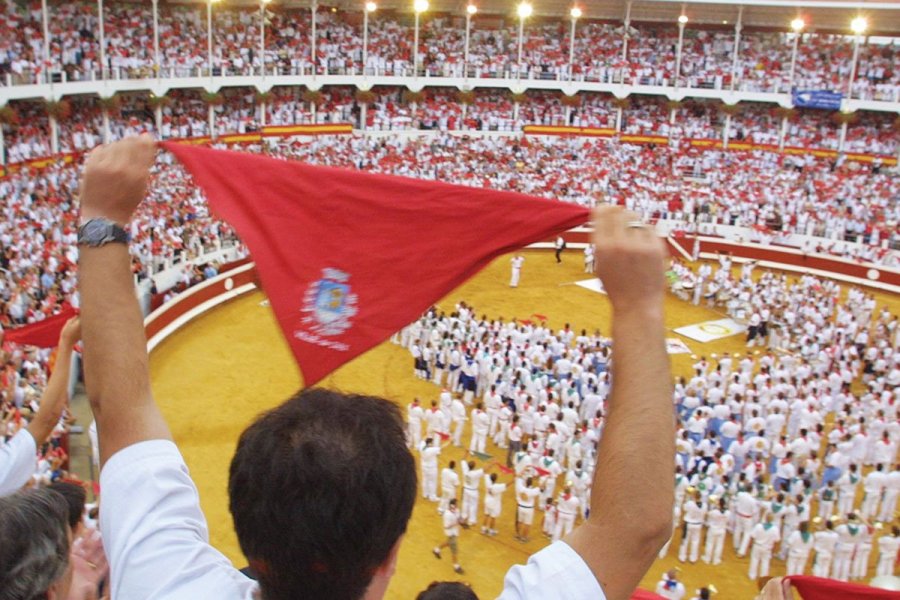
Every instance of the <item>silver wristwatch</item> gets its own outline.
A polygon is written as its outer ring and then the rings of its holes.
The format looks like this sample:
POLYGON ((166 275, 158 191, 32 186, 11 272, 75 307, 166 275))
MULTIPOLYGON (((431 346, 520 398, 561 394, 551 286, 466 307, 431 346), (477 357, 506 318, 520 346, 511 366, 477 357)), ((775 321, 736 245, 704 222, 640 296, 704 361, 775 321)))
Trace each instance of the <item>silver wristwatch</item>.
POLYGON ((127 244, 130 240, 130 235, 118 224, 106 218, 92 218, 81 225, 78 230, 77 239, 78 245, 83 245, 93 247, 99 247, 109 243, 120 243, 127 244))

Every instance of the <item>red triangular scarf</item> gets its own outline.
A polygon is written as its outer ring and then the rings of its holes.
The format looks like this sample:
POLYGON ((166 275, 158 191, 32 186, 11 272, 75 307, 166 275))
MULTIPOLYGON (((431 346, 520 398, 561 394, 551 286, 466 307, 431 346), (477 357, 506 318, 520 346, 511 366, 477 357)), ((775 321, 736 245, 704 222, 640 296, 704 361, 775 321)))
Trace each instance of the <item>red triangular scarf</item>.
POLYGON ((590 210, 579 206, 512 193, 284 161, 256 155, 163 143, 187 168, 206 193, 212 210, 233 226, 252 253, 265 290, 308 387, 348 361, 386 339, 498 256, 587 222, 590 210))
POLYGON ((832 600, 839 599, 880 600, 900 600, 900 592, 879 589, 864 585, 842 582, 837 580, 808 576, 792 576, 788 578, 791 585, 796 589, 803 600, 832 600))
POLYGON ((41 348, 49 348, 58 346, 60 334, 67 321, 79 313, 67 303, 60 313, 46 318, 40 321, 5 331, 3 337, 3 341, 16 344, 35 346, 41 348))
POLYGON ((631 595, 629 600, 665 600, 664 597, 652 592, 638 588, 637 587, 631 595))

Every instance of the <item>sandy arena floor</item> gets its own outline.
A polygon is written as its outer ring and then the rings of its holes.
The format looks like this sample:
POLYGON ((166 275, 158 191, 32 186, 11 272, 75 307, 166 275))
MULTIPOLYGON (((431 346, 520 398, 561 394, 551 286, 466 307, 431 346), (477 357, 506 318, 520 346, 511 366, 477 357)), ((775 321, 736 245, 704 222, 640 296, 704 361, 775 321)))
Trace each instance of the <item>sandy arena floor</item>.
MULTIPOLYGON (((212 542, 240 568, 246 564, 237 544, 227 507, 226 487, 228 466, 239 434, 258 412, 273 407, 300 387, 302 382, 269 308, 260 304, 265 298, 258 291, 228 303, 199 318, 165 341, 150 357, 154 391, 197 484, 209 524, 212 542)), ((572 284, 592 276, 582 272, 582 253, 569 250, 564 256, 564 264, 556 265, 551 252, 527 251, 520 288, 509 289, 509 257, 502 257, 438 304, 449 312, 459 299, 474 305, 479 315, 526 318, 535 313, 547 315, 554 330, 569 322, 574 329, 609 331, 610 306, 604 296, 572 284)), ((460 558, 466 573, 459 577, 453 572, 449 556, 438 562, 430 550, 442 537, 440 519, 433 504, 419 498, 400 556, 399 568, 386 597, 392 600, 411 599, 432 581, 460 579, 469 582, 483 600, 497 597, 506 570, 549 542, 537 534, 527 546, 514 540, 514 493, 507 491, 497 537, 484 537, 474 528, 461 533, 460 558)), ((438 395, 438 387, 414 378, 409 352, 386 342, 337 371, 321 383, 325 387, 384 396, 405 406, 417 395, 427 404, 438 395)), ((678 565, 677 538, 666 558, 655 563, 640 585, 652 591, 663 572, 677 565, 683 569, 681 576, 691 598, 697 588, 714 582, 719 591, 718 600, 752 599, 757 585, 746 577, 748 560, 735 557, 728 536, 723 565, 678 565)), ((720 313, 685 303, 670 295, 666 302, 666 324, 670 328, 721 318, 720 313)), ((746 353, 741 336, 704 344, 683 339, 695 354, 746 353)), ((673 356, 673 372, 688 375, 692 359, 686 354, 673 356)), ((441 463, 462 457, 462 450, 450 447, 443 453, 441 463)), ((900 305, 896 297, 878 296, 879 307, 888 302, 895 313, 900 305)), ((783 574, 784 563, 773 559, 773 575, 783 574)), ((872 575, 877 551, 872 556, 872 575)), ((463 439, 468 446, 467 430, 463 439)))

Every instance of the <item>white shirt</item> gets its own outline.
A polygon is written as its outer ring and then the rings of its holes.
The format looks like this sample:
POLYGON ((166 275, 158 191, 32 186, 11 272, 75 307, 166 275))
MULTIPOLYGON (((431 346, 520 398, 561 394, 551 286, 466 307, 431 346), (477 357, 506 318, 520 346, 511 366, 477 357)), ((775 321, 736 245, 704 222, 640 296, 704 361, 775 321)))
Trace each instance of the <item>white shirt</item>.
POLYGON ((458 511, 447 509, 443 515, 443 524, 444 534, 448 537, 457 537, 459 534, 459 515, 458 511))
POLYGON ((807 539, 804 541, 803 534, 799 531, 793 531, 789 536, 787 541, 788 553, 791 558, 799 558, 808 556, 814 544, 814 538, 812 534, 808 534, 807 539))
POLYGON ((439 446, 425 446, 424 443, 420 451, 421 459, 421 466, 423 470, 432 470, 436 471, 438 466, 438 455, 440 454, 441 450, 439 446))
POLYGON ((460 484, 460 479, 458 474, 452 469, 445 467, 441 472, 441 482, 442 488, 445 492, 454 493, 460 484))
POLYGON ((24 486, 35 472, 37 467, 37 448, 34 438, 26 429, 22 429, 6 443, 0 446, 0 496, 6 496, 14 493, 24 486))
POLYGON ((234 568, 228 559, 210 545, 206 520, 199 506, 198 494, 178 449, 170 440, 153 440, 132 445, 118 452, 107 462, 101 473, 101 486, 103 490, 103 509, 100 514, 104 546, 110 566, 112 596, 118 598, 153 598, 234 599, 251 600, 257 585, 234 568))
POLYGON ((593 574, 578 553, 563 541, 557 541, 530 557, 527 565, 515 565, 508 571, 504 581, 504 588, 498 600, 533 599, 548 600, 605 600, 606 596, 593 574))
POLYGON ((780 534, 777 526, 772 526, 767 529, 763 523, 756 524, 750 534, 754 542, 754 545, 766 550, 771 550, 775 543, 780 540, 780 534))

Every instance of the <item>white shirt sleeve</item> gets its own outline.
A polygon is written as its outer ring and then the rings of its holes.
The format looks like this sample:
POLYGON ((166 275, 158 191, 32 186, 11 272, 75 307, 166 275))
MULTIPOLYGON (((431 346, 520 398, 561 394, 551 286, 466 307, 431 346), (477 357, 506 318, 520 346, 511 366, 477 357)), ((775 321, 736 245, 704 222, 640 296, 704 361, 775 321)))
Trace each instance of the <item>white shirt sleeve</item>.
POLYGON ((498 600, 532 599, 537 600, 605 600, 605 595, 594 575, 579 554, 564 542, 559 540, 530 557, 527 565, 515 565, 508 572, 505 578, 503 590, 498 600))
POLYGON ((35 472, 37 465, 37 449, 35 440, 26 429, 22 429, 7 443, 0 446, 0 497, 12 494, 24 486, 35 472))
POLYGON ((236 570, 227 558, 209 544, 207 524, 199 505, 199 497, 183 459, 175 444, 166 440, 153 440, 138 443, 119 451, 107 462, 101 473, 102 501, 100 515, 101 529, 111 572, 111 590, 113 598, 220 600, 250 600, 257 585, 236 570))

